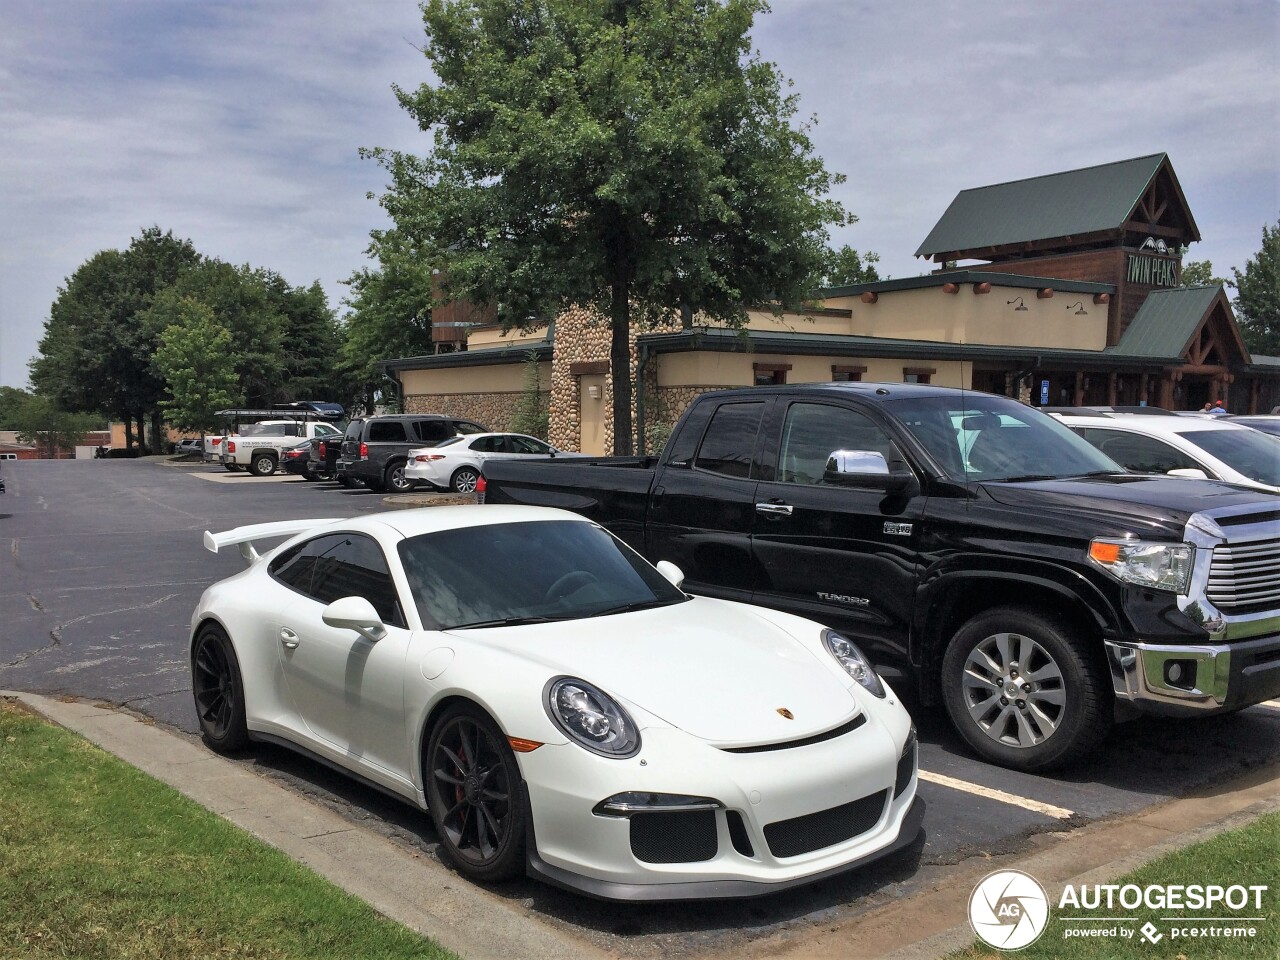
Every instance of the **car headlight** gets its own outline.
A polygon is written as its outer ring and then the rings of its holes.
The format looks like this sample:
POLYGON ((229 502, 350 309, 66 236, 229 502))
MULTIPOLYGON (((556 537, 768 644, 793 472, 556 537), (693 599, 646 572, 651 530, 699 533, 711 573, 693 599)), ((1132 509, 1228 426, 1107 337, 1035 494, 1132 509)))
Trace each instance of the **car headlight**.
POLYGON ((1194 547, 1188 544, 1153 543, 1136 540, 1098 538, 1091 541, 1089 551, 1090 560, 1123 582, 1185 594, 1189 585, 1194 559, 1194 547))
POLYGON ((827 629, 823 634, 823 641, 828 651, 846 672, 864 688, 878 698, 884 698, 886 694, 885 688, 870 662, 854 644, 842 635, 827 629))
POLYGON ((634 755, 640 750, 640 737, 638 729, 627 713, 609 696, 589 683, 573 677, 562 677, 549 682, 546 692, 545 705, 551 719, 577 743, 593 753, 612 758, 626 758, 634 755))

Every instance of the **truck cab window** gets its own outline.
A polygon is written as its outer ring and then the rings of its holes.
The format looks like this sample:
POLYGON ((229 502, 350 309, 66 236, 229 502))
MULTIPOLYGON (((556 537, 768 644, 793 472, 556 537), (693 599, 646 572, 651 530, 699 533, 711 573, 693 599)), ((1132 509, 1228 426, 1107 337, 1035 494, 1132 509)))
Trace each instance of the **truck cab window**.
POLYGON ((828 457, 835 450, 863 450, 881 453, 888 463, 899 457, 891 440, 881 428, 862 413, 844 407, 809 403, 794 403, 789 408, 783 429, 778 478, 783 483, 821 484, 828 457))
POLYGON ((716 410, 704 435, 695 462, 695 468, 734 477, 745 478, 750 477, 752 456, 765 405, 758 402, 725 403, 716 410))

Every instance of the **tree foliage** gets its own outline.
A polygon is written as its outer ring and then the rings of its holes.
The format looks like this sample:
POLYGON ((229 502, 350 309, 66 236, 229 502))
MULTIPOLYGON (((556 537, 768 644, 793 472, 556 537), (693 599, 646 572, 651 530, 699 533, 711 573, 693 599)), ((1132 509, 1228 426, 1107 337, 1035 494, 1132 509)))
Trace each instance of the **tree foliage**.
POLYGON ((1274 226, 1263 225, 1261 248, 1256 256, 1248 260, 1243 271, 1233 267, 1234 285, 1238 293, 1234 303, 1242 336, 1250 352, 1267 356, 1280 356, 1280 221, 1274 226))
POLYGON ((52 458, 64 451, 69 451, 82 441, 89 431, 103 428, 103 422, 100 417, 90 414, 68 411, 62 408, 50 397, 30 393, 11 411, 9 418, 21 442, 35 444, 45 456, 52 458))
POLYGON ((549 432, 549 406, 541 386, 540 363, 537 353, 530 350, 523 365, 521 394, 517 403, 510 427, 512 431, 545 439, 549 432))
POLYGON ((17 430, 16 410, 33 395, 27 391, 19 388, 7 386, 0 386, 0 430, 17 430))
POLYGON ((376 259, 378 267, 359 270, 344 282, 351 287, 351 295, 345 302, 350 309, 345 318, 342 368, 355 392, 360 395, 366 408, 371 409, 376 395, 388 385, 378 362, 389 358, 419 356, 429 353, 432 347, 432 270, 429 260, 397 230, 374 231, 367 253, 376 259))
POLYGON ((1192 287, 1224 285, 1228 282, 1224 279, 1214 275, 1211 261, 1184 261, 1181 268, 1180 285, 1184 287, 1192 287))
POLYGON ((844 208, 827 196, 835 178, 814 154, 806 125, 793 123, 798 103, 774 65, 752 52, 748 33, 765 0, 426 0, 422 6, 427 40, 423 51, 438 82, 409 91, 396 88, 400 103, 433 138, 428 155, 370 149, 392 178, 381 201, 402 235, 444 272, 444 297, 499 305, 503 326, 531 329, 573 304, 594 307, 610 319, 615 453, 629 453, 632 445, 631 382, 628 336, 634 319, 643 326, 683 306, 730 325, 742 326, 749 304, 799 305, 823 265, 828 226, 846 223, 844 208))
POLYGON ((881 279, 875 265, 880 259, 879 254, 869 251, 864 254, 845 244, 838 250, 829 250, 825 258, 822 275, 816 285, 820 287, 833 287, 873 282, 881 279))
POLYGON ((168 385, 169 397, 161 402, 169 422, 182 431, 205 431, 216 425, 216 411, 239 404, 243 399, 237 394, 238 380, 234 367, 231 332, 216 321, 212 309, 195 299, 168 293, 150 307, 150 322, 164 325, 159 336, 160 344, 153 359, 156 370, 168 385))

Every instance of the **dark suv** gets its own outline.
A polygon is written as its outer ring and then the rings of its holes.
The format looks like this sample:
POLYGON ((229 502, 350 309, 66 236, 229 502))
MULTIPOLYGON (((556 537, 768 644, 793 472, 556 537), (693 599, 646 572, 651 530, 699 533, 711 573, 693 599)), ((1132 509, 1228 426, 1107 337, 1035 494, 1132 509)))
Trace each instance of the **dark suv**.
POLYGON ((433 446, 456 435, 488 432, 488 428, 470 421, 432 414, 399 414, 375 416, 352 420, 346 430, 335 469, 336 478, 341 485, 349 486, 358 481, 374 491, 408 492, 416 485, 404 477, 404 470, 409 450, 433 446))

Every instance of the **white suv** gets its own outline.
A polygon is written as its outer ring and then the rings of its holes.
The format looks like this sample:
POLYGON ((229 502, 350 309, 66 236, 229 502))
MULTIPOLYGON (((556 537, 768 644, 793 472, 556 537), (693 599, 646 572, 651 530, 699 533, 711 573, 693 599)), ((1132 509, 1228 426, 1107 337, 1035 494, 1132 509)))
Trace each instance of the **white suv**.
POLYGON ((1265 491, 1280 492, 1280 438, 1243 426, 1210 418, 1089 412, 1076 414, 1058 413, 1052 414, 1093 445, 1129 470, 1145 473, 1162 473, 1175 476, 1214 479, 1265 491))

